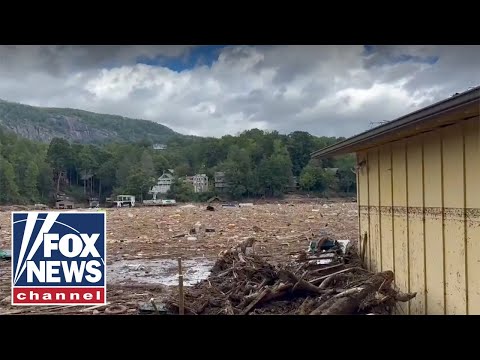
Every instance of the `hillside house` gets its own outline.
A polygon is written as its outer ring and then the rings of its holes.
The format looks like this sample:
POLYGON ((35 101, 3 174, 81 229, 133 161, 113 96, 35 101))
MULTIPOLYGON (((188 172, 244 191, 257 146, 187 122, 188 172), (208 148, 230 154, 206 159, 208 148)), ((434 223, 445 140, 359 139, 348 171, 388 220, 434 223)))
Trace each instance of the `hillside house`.
POLYGON ((228 185, 225 178, 225 173, 223 172, 215 172, 214 177, 214 182, 215 190, 218 192, 223 192, 228 186, 228 185))
POLYGON ((74 203, 72 200, 64 199, 60 199, 56 201, 55 208, 58 209, 73 209, 74 207, 74 203))
POLYGON ((153 149, 156 150, 165 150, 167 149, 167 145, 163 144, 156 143, 158 144, 153 144, 153 149))
POLYGON ((205 174, 197 174, 193 176, 186 176, 186 177, 185 181, 192 184, 195 193, 207 192, 209 183, 208 180, 208 176, 205 174))
POLYGON ((171 189, 171 185, 173 184, 175 179, 174 178, 173 174, 169 171, 168 172, 164 172, 157 180, 157 184, 153 186, 149 192, 149 193, 153 195, 153 199, 155 200, 157 196, 157 194, 165 194, 171 189))
POLYGON ((480 174, 480 87, 477 87, 325 148, 311 154, 316 158, 326 158, 349 153, 356 153, 357 163, 357 201, 359 208, 359 223, 360 253, 365 252, 367 267, 374 271, 392 270, 395 274, 395 284, 406 292, 417 292, 417 296, 407 304, 402 303, 397 312, 404 314, 480 314, 480 193, 478 189, 480 174))
POLYGON ((287 191, 290 192, 294 192, 298 190, 299 188, 299 184, 298 177, 294 176, 292 176, 290 182, 290 183, 287 188, 287 191))

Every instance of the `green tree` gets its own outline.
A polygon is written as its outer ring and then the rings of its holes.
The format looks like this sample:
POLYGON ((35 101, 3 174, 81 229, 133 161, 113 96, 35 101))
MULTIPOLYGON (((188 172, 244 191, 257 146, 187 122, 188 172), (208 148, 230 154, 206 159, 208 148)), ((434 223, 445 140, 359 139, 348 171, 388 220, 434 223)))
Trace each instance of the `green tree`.
POLYGON ((292 174, 292 165, 290 157, 286 148, 279 139, 274 141, 274 152, 269 158, 262 161, 258 169, 258 179, 261 193, 262 191, 265 196, 278 196, 282 194, 291 182, 292 174))
POLYGON ((57 192, 61 191, 60 190, 61 174, 66 171, 68 166, 72 160, 72 156, 70 144, 66 140, 59 138, 55 138, 51 140, 47 155, 48 160, 54 170, 54 174, 57 180, 56 187, 57 192))
POLYGON ((299 176, 303 168, 307 165, 310 160, 312 152, 316 150, 315 137, 306 132, 297 131, 288 135, 288 150, 291 157, 292 165, 292 172, 294 176, 299 176))
POLYGON ((0 157, 0 203, 12 203, 18 199, 18 189, 17 185, 15 181, 15 174, 13 166, 11 165, 9 161, 2 157, 0 157))
POLYGON ((239 198, 253 191, 251 162, 249 154, 245 149, 241 149, 236 145, 231 145, 226 161, 220 166, 224 169, 226 182, 229 184, 228 193, 235 199, 239 198))
POLYGON ((24 198, 30 202, 35 202, 39 199, 39 194, 37 184, 39 173, 39 169, 36 163, 31 160, 27 162, 24 177, 22 181, 22 193, 24 194, 24 198))
POLYGON ((153 176, 149 176, 142 167, 137 167, 132 169, 127 179, 126 189, 128 193, 134 195, 139 198, 142 203, 148 193, 148 192, 155 183, 155 179, 153 176))
POLYGON ((182 202, 186 202, 191 201, 195 199, 195 194, 193 185, 180 179, 178 177, 172 185, 171 188, 167 193, 167 197, 173 198, 177 201, 182 202))
POLYGON ((170 168, 170 164, 166 157, 160 153, 155 153, 152 158, 154 169, 155 174, 156 176, 160 176, 163 172, 170 168))
POLYGON ((301 174, 299 180, 300 185, 302 189, 309 191, 323 192, 330 191, 337 191, 338 183, 338 179, 333 171, 329 171, 324 169, 319 166, 312 163, 309 163, 304 169, 301 174))
POLYGON ((141 162, 142 171, 143 170, 147 177, 155 177, 155 170, 153 161, 152 157, 149 152, 146 149, 142 154, 140 162, 141 162))
POLYGON ((47 199, 50 193, 53 189, 53 171, 51 167, 48 163, 44 162, 40 162, 38 170, 38 174, 37 181, 38 191, 42 199, 47 199))

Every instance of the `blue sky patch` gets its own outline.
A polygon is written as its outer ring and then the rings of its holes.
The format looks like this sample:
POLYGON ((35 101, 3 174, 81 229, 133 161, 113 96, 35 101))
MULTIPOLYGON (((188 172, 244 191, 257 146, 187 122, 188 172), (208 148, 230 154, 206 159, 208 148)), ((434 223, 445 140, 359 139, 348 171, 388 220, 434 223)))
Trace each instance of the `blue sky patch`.
MULTIPOLYGON (((395 64, 408 62, 423 63, 432 65, 439 61, 439 56, 419 56, 407 54, 403 54, 395 55, 391 53, 387 52, 381 52, 377 58, 375 59, 376 65, 395 64)), ((373 45, 364 45, 364 56, 368 56, 377 53, 377 46, 373 45)))
POLYGON ((221 51, 226 45, 205 45, 203 46, 199 46, 191 49, 186 55, 178 57, 168 57, 164 56, 148 57, 142 56, 137 58, 137 64, 144 64, 152 66, 161 66, 166 67, 174 71, 179 72, 199 66, 205 65, 209 67, 217 60, 221 51))

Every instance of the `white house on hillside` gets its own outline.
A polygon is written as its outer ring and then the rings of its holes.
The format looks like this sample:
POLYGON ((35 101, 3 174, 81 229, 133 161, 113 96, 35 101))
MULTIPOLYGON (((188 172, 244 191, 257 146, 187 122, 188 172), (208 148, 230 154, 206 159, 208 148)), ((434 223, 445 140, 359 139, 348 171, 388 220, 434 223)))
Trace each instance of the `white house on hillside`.
POLYGON ((156 150, 163 150, 167 149, 167 145, 163 144, 155 143, 157 144, 153 144, 153 149, 156 150))
POLYGON ((170 172, 164 172, 157 180, 157 184, 153 186, 149 192, 151 194, 153 194, 153 199, 156 199, 156 197, 158 193, 162 194, 166 194, 171 188, 171 184, 172 185, 174 181, 174 177, 172 173, 170 172))

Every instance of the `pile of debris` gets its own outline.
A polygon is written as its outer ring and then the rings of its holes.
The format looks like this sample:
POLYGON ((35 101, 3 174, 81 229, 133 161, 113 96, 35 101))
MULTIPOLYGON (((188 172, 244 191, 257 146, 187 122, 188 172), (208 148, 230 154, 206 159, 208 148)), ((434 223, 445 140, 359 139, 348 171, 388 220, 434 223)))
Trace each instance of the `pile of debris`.
MULTIPOLYGON (((391 314, 398 301, 406 302, 415 297, 416 293, 409 294, 401 293, 391 285, 395 277, 392 271, 372 273, 364 269, 354 247, 348 246, 325 235, 321 235, 319 239, 311 243, 308 250, 296 255, 296 259, 289 264, 273 266, 253 252, 255 238, 248 238, 237 246, 221 253, 208 278, 185 292, 185 314, 229 315, 270 314, 332 315, 337 314, 391 314)), ((171 298, 167 303, 168 313, 178 313, 178 299, 171 298)))

